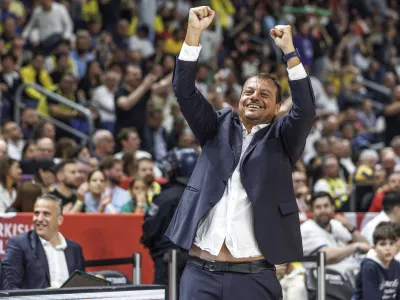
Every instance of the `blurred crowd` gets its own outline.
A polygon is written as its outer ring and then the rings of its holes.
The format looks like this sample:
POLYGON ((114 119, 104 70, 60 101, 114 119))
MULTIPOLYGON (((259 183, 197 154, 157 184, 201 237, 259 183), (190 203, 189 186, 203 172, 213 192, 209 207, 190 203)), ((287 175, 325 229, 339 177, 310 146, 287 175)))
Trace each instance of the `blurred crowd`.
MULTIPOLYGON (((0 121, 2 126, 0 140, 0 213, 32 211, 35 199, 45 191, 62 199, 64 213, 91 212, 115 213, 148 212, 152 202, 168 181, 169 153, 181 148, 201 150, 181 113, 172 89, 174 61, 185 39, 188 11, 192 6, 209 5, 217 14, 214 23, 202 35, 196 86, 216 110, 228 107, 237 110, 244 79, 259 72, 274 74, 282 86, 283 100, 280 115, 286 114, 292 106, 285 62, 269 35, 270 29, 279 24, 291 24, 295 42, 312 83, 318 113, 301 158, 292 174, 294 192, 303 221, 311 214, 316 219, 329 216, 328 224, 334 212, 381 212, 382 221, 400 222, 400 205, 397 194, 400 190, 400 37, 399 0, 281 0, 197 0, 78 0, 74 1, 36 0, 2 0, 0 6, 0 121), (87 119, 80 109, 68 106, 36 88, 35 84, 86 109, 93 117, 96 131, 92 133, 87 119), (332 210, 322 212, 315 207, 315 194, 332 203, 332 210), (85 143, 66 126, 91 137, 85 143), (24 106, 23 110, 16 106, 16 96, 24 106), (396 194, 398 200, 385 200, 396 194)), ((366 253, 372 243, 373 227, 364 237, 362 249, 366 253)), ((338 221, 343 228, 352 229, 347 220, 343 218, 338 221)))

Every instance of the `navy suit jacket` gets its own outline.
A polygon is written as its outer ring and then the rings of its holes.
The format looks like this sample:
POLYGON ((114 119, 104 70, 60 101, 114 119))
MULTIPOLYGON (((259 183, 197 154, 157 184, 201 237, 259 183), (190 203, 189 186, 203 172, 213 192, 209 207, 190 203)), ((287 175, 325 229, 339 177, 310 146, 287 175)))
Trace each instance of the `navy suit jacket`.
MULTIPOLYGON (((293 167, 300 157, 304 149, 306 139, 312 127, 315 114, 315 101, 309 77, 289 82, 292 96, 293 106, 288 115, 274 121, 268 126, 256 132, 243 156, 240 166, 241 179, 253 209, 255 236, 259 247, 266 260, 274 264, 299 260, 303 255, 298 210, 294 194, 291 173, 293 167)), ((174 73, 173 87, 182 112, 194 134, 202 147, 202 152, 166 234, 178 246, 188 249, 192 246, 200 219, 221 199, 227 183, 240 160, 243 137, 242 124, 229 108, 216 112, 210 104, 196 88, 194 83, 197 69, 197 63, 177 60, 174 73)))
MULTIPOLYGON (((48 261, 42 244, 38 236, 35 231, 31 231, 12 237, 7 243, 5 254, 3 261, 3 270, 4 274, 3 287, 5 290, 20 289, 41 289, 50 287, 50 279, 48 261)), ((76 270, 85 271, 85 266, 82 249, 78 244, 70 240, 66 239, 67 247, 64 251, 67 263, 69 274, 76 270)))

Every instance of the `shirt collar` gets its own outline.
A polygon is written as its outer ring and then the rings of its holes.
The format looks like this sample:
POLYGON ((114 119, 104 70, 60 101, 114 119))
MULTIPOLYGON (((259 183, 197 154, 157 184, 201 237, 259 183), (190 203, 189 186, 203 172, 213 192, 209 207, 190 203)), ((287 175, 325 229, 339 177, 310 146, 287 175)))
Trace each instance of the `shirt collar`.
POLYGON ((242 123, 243 136, 245 136, 249 134, 254 134, 258 131, 268 126, 270 125, 268 124, 260 124, 252 127, 252 129, 250 133, 247 133, 247 130, 243 124, 242 123))
MULTIPOLYGON (((57 250, 65 250, 67 248, 67 244, 65 239, 61 233, 57 233, 59 234, 60 244, 55 247, 53 247, 57 250)), ((48 246, 52 246, 50 242, 46 240, 41 237, 39 237, 40 240, 43 246, 43 247, 48 246)))

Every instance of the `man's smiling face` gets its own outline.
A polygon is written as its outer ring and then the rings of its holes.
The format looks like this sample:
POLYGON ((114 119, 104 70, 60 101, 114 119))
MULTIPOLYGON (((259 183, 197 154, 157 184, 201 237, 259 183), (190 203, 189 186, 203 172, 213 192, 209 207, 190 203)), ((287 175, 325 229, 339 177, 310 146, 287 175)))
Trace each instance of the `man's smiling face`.
POLYGON ((269 124, 279 112, 280 107, 280 103, 277 103, 277 97, 278 89, 275 85, 272 79, 263 79, 256 77, 250 77, 245 83, 239 104, 239 118, 246 128, 261 124, 269 124))

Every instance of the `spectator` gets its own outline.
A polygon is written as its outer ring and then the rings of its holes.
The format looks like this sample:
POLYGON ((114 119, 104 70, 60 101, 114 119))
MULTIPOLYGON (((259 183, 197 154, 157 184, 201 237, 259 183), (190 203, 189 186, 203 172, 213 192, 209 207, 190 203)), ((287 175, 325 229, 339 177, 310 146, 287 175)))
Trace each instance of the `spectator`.
POLYGON ((140 158, 137 163, 138 169, 137 174, 137 178, 141 178, 145 181, 149 188, 148 193, 148 199, 151 204, 152 201, 154 196, 158 195, 161 191, 161 187, 160 184, 155 181, 154 167, 154 163, 151 159, 145 158, 140 158))
POLYGON ((114 150, 114 138, 111 132, 107 130, 103 129, 104 130, 97 130, 93 136, 92 141, 95 147, 94 151, 93 156, 98 159, 99 162, 104 158, 108 156, 113 154, 114 150))
POLYGON ((344 274, 349 270, 354 270, 358 268, 359 263, 352 255, 355 253, 367 253, 370 247, 366 239, 360 233, 345 217, 338 215, 333 219, 335 209, 334 200, 329 193, 323 192, 315 193, 311 198, 310 203, 312 211, 312 218, 301 224, 301 231, 303 242, 303 250, 305 256, 314 255, 318 252, 323 251, 326 253, 327 268, 332 269, 344 274))
POLYGON ((45 137, 49 138, 53 141, 55 141, 56 130, 54 125, 51 123, 47 121, 40 121, 33 129, 32 136, 33 134, 32 138, 35 140, 37 140, 41 138, 45 138, 45 137))
POLYGON ((16 58, 12 54, 8 53, 2 57, 1 61, 1 65, 2 69, 0 75, 0 90, 3 95, 3 110, 1 124, 3 124, 7 121, 11 119, 13 116, 14 111, 13 102, 15 94, 17 87, 21 84, 21 79, 19 74, 16 70, 16 58))
POLYGON ((132 201, 126 203, 122 206, 121 211, 123 213, 146 213, 150 209, 150 205, 148 201, 148 186, 146 182, 142 179, 134 179, 131 184, 129 191, 132 197, 132 201))
POLYGON ((63 5, 52 0, 42 0, 40 5, 35 8, 31 17, 22 34, 23 39, 28 40, 35 46, 38 46, 47 53, 50 53, 63 39, 70 40, 72 36, 73 24, 67 9, 63 5), (33 29, 37 29, 39 37, 33 37, 33 29))
POLYGON ((138 131, 140 137, 143 141, 143 129, 147 119, 147 103, 150 97, 150 91, 151 87, 157 78, 152 74, 148 74, 142 81, 142 71, 139 66, 129 65, 125 69, 125 75, 120 89, 115 93, 116 105, 116 126, 115 131, 117 135, 122 128, 131 127, 135 127, 138 131))
POLYGON ((11 158, 5 157, 0 158, 0 213, 4 213, 8 207, 9 207, 14 203, 17 196, 17 188, 16 190, 17 183, 22 172, 20 167, 19 162, 11 158))
POLYGON ((383 201, 383 210, 375 217, 364 226, 361 232, 362 235, 367 239, 370 244, 373 244, 373 234, 375 229, 379 223, 389 221, 395 223, 395 224, 400 223, 400 191, 395 192, 388 192, 384 194, 383 201))
MULTIPOLYGON (((20 69, 20 73, 21 79, 23 83, 34 83, 39 85, 51 91, 54 87, 52 80, 48 72, 44 68, 44 55, 38 52, 34 54, 30 64, 20 69)), ((45 96, 33 87, 27 87, 25 90, 25 95, 24 104, 30 107, 36 108, 39 105, 38 109, 41 113, 48 114, 48 110, 46 98, 45 96)))
POLYGON ((390 143, 395 136, 400 135, 400 84, 393 89, 392 94, 392 103, 388 105, 384 109, 384 114, 386 123, 385 138, 385 144, 390 146, 390 143))
POLYGON ((147 59, 154 55, 155 51, 153 44, 148 40, 149 32, 149 28, 145 25, 143 25, 139 27, 138 26, 136 35, 132 36, 129 40, 129 48, 132 50, 139 50, 141 54, 144 59, 147 59))
POLYGON ((152 158, 151 154, 145 151, 139 150, 140 149, 141 141, 137 131, 135 128, 123 128, 119 133, 117 136, 117 140, 122 148, 122 151, 115 154, 114 157, 118 159, 122 159, 124 153, 131 152, 135 154, 135 158, 138 159, 144 158, 144 157, 148 158, 152 158))
POLYGON ((43 194, 43 189, 41 185, 33 181, 27 181, 18 186, 17 192, 17 196, 15 202, 11 206, 7 208, 6 212, 33 212, 35 200, 43 194))
POLYGON ((93 61, 95 58, 91 52, 89 52, 90 46, 90 36, 88 30, 79 30, 76 34, 76 50, 71 53, 70 56, 73 60, 77 67, 77 76, 78 80, 84 77, 86 73, 87 67, 89 62, 93 61))
POLYGON ((306 195, 304 195, 302 190, 303 186, 307 186, 307 178, 305 173, 297 170, 293 172, 292 173, 293 188, 296 198, 297 205, 299 209, 299 212, 307 212, 308 210, 308 200, 306 195))
POLYGON ((0 139, 0 158, 7 157, 8 155, 8 151, 7 142, 3 140, 0 139))
POLYGON ((112 212, 116 213, 120 213, 122 206, 131 201, 131 195, 125 190, 119 187, 118 186, 121 180, 123 174, 122 169, 122 161, 121 161, 110 156, 103 159, 100 164, 100 168, 104 173, 106 177, 107 186, 106 193, 107 196, 110 196, 109 206, 102 208, 104 209, 109 208, 112 212))
POLYGON ((51 138, 44 137, 46 138, 42 138, 37 141, 37 158, 40 159, 54 159, 55 155, 55 146, 53 140, 49 139, 51 138))
POLYGON ((8 146, 8 156, 16 160, 21 160, 23 147, 24 147, 24 141, 22 135, 21 129, 20 128, 16 123, 12 121, 9 121, 4 124, 3 129, 3 134, 8 146))
POLYGON ((33 129, 39 122, 39 118, 37 110, 33 108, 28 107, 23 110, 21 120, 21 129, 23 134, 23 138, 26 140, 32 138, 33 133, 33 129))
POLYGON ((72 139, 67 137, 63 137, 58 140, 55 147, 55 154, 56 155, 52 154, 59 159, 63 160, 68 159, 70 158, 70 154, 75 150, 77 146, 75 140, 72 139))
POLYGON ((89 100, 92 99, 94 90, 97 87, 101 85, 101 78, 102 70, 98 61, 94 60, 88 62, 85 76, 79 81, 78 90, 78 94, 81 99, 89 100))
POLYGON ((396 244, 396 233, 393 226, 390 222, 381 222, 376 228, 373 233, 373 248, 368 253, 366 257, 361 264, 361 269, 356 278, 356 287, 353 299, 355 300, 396 299, 400 296, 400 287, 399 283, 400 273, 400 262, 396 261, 394 258, 398 251, 396 244))
POLYGON ((92 105, 94 105, 99 113, 100 123, 101 128, 106 129, 113 133, 116 121, 115 108, 114 94, 116 93, 120 79, 120 75, 116 72, 110 69, 105 72, 102 85, 94 89, 92 99, 92 105))
POLYGON ((4 280, 6 290, 21 289, 31 289, 58 288, 62 285, 75 270, 85 271, 85 265, 82 250, 79 244, 64 238, 59 231, 59 226, 63 224, 62 207, 61 200, 52 195, 44 194, 37 199, 34 205, 34 211, 33 222, 34 230, 12 237, 8 242, 3 260, 4 280))
POLYGON ((38 151, 36 142, 32 141, 27 141, 24 146, 22 153, 22 160, 25 160, 30 159, 28 160, 36 159, 38 154, 38 151))
POLYGON ((377 192, 370 206, 368 211, 371 212, 380 212, 382 209, 383 198, 386 192, 394 191, 396 192, 400 192, 400 172, 396 172, 390 175, 389 174, 387 185, 383 186, 380 191, 377 192))
POLYGON ((166 155, 168 150, 167 140, 168 142, 168 136, 167 132, 163 126, 162 128, 163 115, 161 109, 152 109, 148 114, 147 124, 144 128, 143 139, 143 148, 147 151, 152 155, 156 161, 161 161, 166 155))
POLYGON ((332 155, 326 155, 322 160, 321 166, 323 177, 316 182, 314 186, 314 193, 325 192, 330 194, 335 201, 334 203, 337 210, 343 211, 347 211, 349 206, 348 200, 349 198, 349 194, 348 187, 346 183, 343 179, 339 177, 339 167, 338 160, 332 155))
POLYGON ((62 77, 66 74, 70 72, 69 60, 68 54, 64 53, 60 53, 62 54, 56 54, 55 57, 55 66, 53 70, 50 74, 50 76, 54 84, 60 84, 62 77))
POLYGON ((84 203, 85 204, 84 211, 87 212, 93 212, 116 213, 114 207, 111 202, 112 198, 111 192, 105 193, 106 189, 106 177, 104 173, 99 170, 95 170, 88 175, 88 190, 85 194, 84 203))
POLYGON ((50 194, 60 199, 63 207, 63 212, 68 212, 72 207, 76 201, 76 195, 74 191, 78 186, 77 170, 75 161, 71 160, 66 160, 61 162, 61 163, 57 165, 56 174, 58 184, 56 188, 50 189, 50 194))

